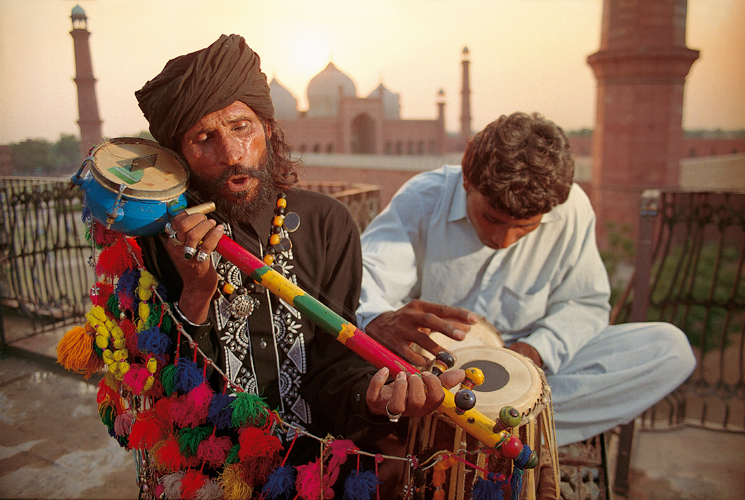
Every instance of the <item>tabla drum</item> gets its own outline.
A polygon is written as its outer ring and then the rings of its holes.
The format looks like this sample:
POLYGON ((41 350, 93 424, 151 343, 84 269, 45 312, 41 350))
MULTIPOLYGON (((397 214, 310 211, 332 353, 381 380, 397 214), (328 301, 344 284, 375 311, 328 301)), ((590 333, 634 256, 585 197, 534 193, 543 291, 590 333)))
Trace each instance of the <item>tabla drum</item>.
POLYGON ((186 208, 185 192, 188 184, 189 174, 185 162, 174 152, 150 140, 135 138, 115 138, 103 142, 94 148, 77 173, 72 177, 71 182, 85 192, 86 204, 96 220, 113 230, 132 236, 143 236, 155 234, 162 231, 169 217, 186 208), (79 177, 87 164, 88 172, 84 178, 79 177))
MULTIPOLYGON (((510 431, 539 455, 539 467, 524 470, 522 498, 531 500, 539 496, 543 498, 558 498, 559 470, 550 392, 543 371, 528 358, 503 347, 485 346, 468 346, 451 350, 456 359, 455 368, 480 368, 484 375, 484 383, 473 388, 476 398, 476 409, 494 421, 498 420, 499 411, 505 406, 514 406, 521 413, 521 423, 510 431)), ((407 453, 418 457, 420 461, 427 461, 427 456, 444 449, 453 452, 462 451, 478 468, 469 468, 466 464, 459 462, 452 467, 445 487, 447 500, 460 500, 468 497, 472 485, 478 476, 484 477, 479 468, 509 476, 512 466, 511 461, 499 458, 498 454, 485 454, 482 445, 460 428, 455 426, 447 416, 436 412, 430 416, 410 420, 407 441, 407 453)), ((455 393, 459 387, 453 387, 450 392, 455 393)))
MULTIPOLYGON (((452 353, 454 349, 459 350, 472 347, 490 347, 503 348, 505 344, 498 330, 483 317, 480 317, 475 325, 471 326, 464 339, 460 341, 454 340, 440 332, 435 331, 430 333, 430 338, 444 349, 452 353)), ((434 356, 417 345, 412 345, 412 349, 432 362, 434 356)))

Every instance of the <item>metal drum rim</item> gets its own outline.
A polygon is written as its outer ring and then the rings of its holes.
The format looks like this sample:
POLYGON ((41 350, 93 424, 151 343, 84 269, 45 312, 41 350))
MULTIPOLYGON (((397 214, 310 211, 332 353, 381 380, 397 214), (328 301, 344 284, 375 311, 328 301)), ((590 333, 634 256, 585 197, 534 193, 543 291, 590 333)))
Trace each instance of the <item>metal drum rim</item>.
POLYGON ((95 154, 101 149, 111 144, 140 144, 160 150, 172 157, 183 167, 186 174, 185 180, 173 187, 159 191, 146 191, 134 189, 128 186, 124 189, 122 194, 126 197, 144 201, 166 201, 177 197, 185 192, 188 186, 189 176, 189 171, 187 166, 183 160, 173 151, 160 145, 156 142, 147 139, 122 137, 124 138, 120 138, 108 139, 97 145, 90 153, 91 165, 89 165, 89 172, 100 185, 116 194, 123 183, 116 183, 102 174, 99 170, 95 154))

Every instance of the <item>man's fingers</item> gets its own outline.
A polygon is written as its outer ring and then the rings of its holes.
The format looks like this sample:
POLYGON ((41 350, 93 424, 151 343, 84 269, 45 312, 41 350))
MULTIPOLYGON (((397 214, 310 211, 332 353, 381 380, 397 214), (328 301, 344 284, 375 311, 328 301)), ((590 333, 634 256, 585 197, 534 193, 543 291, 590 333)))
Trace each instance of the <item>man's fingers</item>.
POLYGON ((389 374, 389 370, 387 367, 383 367, 373 376, 368 386, 366 397, 367 402, 376 401, 380 399, 380 392, 382 387, 384 386, 389 374))
POLYGON ((461 369, 452 369, 444 372, 439 376, 439 380, 442 386, 449 389, 458 385, 465 380, 465 371, 461 369))

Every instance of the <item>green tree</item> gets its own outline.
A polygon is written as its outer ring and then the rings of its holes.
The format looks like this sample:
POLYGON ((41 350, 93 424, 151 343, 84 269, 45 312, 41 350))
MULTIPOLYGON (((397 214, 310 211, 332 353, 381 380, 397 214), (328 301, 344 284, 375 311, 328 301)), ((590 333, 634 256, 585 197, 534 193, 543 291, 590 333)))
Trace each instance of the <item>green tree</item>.
POLYGON ((51 146, 49 153, 50 156, 49 161, 55 170, 73 170, 79 167, 80 161, 79 141, 75 135, 69 134, 61 134, 60 139, 51 146))
POLYGON ((50 162, 50 145, 49 141, 42 139, 28 139, 18 143, 11 143, 10 147, 11 151, 11 157, 16 171, 22 175, 28 175, 41 174, 55 169, 50 162))

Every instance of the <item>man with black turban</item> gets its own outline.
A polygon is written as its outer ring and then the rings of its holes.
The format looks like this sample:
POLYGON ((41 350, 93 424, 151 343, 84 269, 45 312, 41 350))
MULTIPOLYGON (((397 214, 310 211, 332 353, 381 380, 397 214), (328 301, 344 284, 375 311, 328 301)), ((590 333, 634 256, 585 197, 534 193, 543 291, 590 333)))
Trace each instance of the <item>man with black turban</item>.
MULTIPOLYGON (((207 215, 179 213, 166 229, 170 234, 141 239, 146 267, 166 285, 168 297, 185 328, 206 355, 224 372, 231 383, 263 397, 270 408, 277 409, 283 421, 318 436, 343 436, 364 449, 391 432, 399 416, 423 416, 438 407, 444 396, 442 384, 453 386, 464 377, 460 369, 438 378, 428 373, 421 377, 378 371, 312 323, 290 305, 267 292, 214 251, 223 233, 228 235, 347 320, 354 323, 360 290, 361 256, 358 230, 344 205, 322 194, 293 188, 298 177, 281 129, 273 117, 273 107, 265 74, 261 72, 259 56, 251 50, 240 35, 222 36, 208 48, 169 60, 162 72, 135 94, 156 141, 181 155, 190 166, 190 203, 216 202, 217 212, 207 215)), ((292 447, 295 465, 318 454, 318 445, 305 436, 292 447)), ((218 393, 222 392, 225 381, 212 372, 211 384, 218 393)), ((183 342, 178 353, 188 357, 192 351, 188 343, 183 342)))

